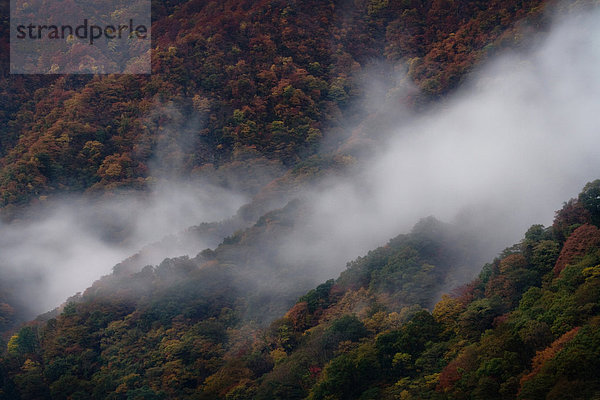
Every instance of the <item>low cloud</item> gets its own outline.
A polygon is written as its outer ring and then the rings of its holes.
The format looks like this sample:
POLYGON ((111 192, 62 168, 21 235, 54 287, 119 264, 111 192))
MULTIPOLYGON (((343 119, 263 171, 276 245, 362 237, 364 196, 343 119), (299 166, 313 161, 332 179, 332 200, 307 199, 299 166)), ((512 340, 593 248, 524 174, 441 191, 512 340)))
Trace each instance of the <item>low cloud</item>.
MULTIPOLYGON (((391 237, 409 230, 419 219, 430 215, 472 231, 478 240, 473 244, 481 262, 488 261, 502 249, 519 241, 527 228, 534 223, 551 224, 555 210, 560 209, 563 202, 577 195, 586 182, 598 178, 600 171, 600 77, 600 28, 597 23, 600 12, 557 20, 549 35, 536 40, 527 51, 507 53, 481 67, 461 90, 423 115, 398 122, 372 157, 359 161, 351 178, 330 180, 311 195, 312 217, 292 235, 282 255, 321 266, 322 278, 335 276, 348 261, 387 241, 391 237)), ((476 274, 482 265, 474 263, 470 275, 476 274)), ((382 95, 381 110, 390 108, 382 95)), ((374 108, 371 97, 365 106, 374 108)), ((383 113, 383 119, 392 117, 383 113)))
MULTIPOLYGON (((149 193, 128 194, 116 195, 111 199, 91 200, 83 198, 73 198, 58 200, 34 212, 38 216, 25 221, 0 225, 0 262, 5 290, 16 287, 19 292, 12 294, 16 302, 27 310, 28 318, 55 307, 77 292, 82 291, 103 275, 110 273, 113 266, 150 244, 170 235, 178 234, 188 227, 205 222, 218 221, 230 217, 248 199, 232 191, 201 183, 163 182, 153 187, 149 193)), ((188 254, 194 256, 203 249, 216 246, 219 241, 200 238, 187 238, 188 240, 172 241, 169 246, 161 246, 158 252, 145 252, 140 262, 156 265, 165 258, 188 254)))
MULTIPOLYGON (((600 39, 599 12, 557 21, 551 32, 526 51, 507 53, 481 67, 461 90, 423 115, 410 116, 406 110, 392 110, 388 98, 397 96, 406 79, 395 77, 391 81, 402 82, 390 91, 383 90, 380 81, 363 86, 372 88, 362 105, 371 114, 376 109, 384 122, 371 156, 360 158, 348 176, 325 179, 315 188, 303 192, 309 210, 288 237, 277 237, 278 247, 274 262, 306 268, 298 271, 304 278, 313 277, 316 282, 337 276, 347 262, 386 242, 389 238, 408 231, 420 219, 430 215, 472 231, 478 239, 473 245, 478 254, 465 278, 478 272, 483 262, 520 239, 527 228, 534 223, 551 224, 554 213, 563 202, 576 195, 585 183, 598 177, 600 169, 600 73, 600 39), (398 115, 401 121, 387 127, 398 115)), ((32 315, 57 305, 74 293, 83 290, 115 265, 147 244, 201 222, 217 221, 231 216, 248 199, 234 191, 203 183, 163 183, 154 187, 150 194, 126 195, 100 201, 70 199, 48 206, 37 220, 0 226, 0 267, 6 276, 16 277, 8 284, 18 288, 32 315)), ((159 263, 162 258, 194 253, 219 243, 200 241, 153 254, 148 263, 159 263)), ((173 168, 164 173, 173 182, 173 168)), ((171 143, 188 145, 177 137, 171 143)))

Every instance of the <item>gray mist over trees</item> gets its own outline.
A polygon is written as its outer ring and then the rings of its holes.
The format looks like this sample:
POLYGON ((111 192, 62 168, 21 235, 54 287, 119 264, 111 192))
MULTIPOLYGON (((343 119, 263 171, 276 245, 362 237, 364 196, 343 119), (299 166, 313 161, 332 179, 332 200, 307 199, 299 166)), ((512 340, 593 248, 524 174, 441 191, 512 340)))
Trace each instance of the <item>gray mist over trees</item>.
MULTIPOLYGON (((557 21, 552 31, 526 52, 503 54, 472 75, 463 89, 422 115, 409 117, 408 111, 395 109, 387 99, 398 96, 397 90, 414 90, 403 76, 397 77, 398 86, 390 90, 364 76, 367 94, 361 106, 383 120, 381 131, 364 130, 362 139, 371 143, 370 156, 358 156, 345 175, 327 178, 302 191, 303 211, 293 222, 293 229, 282 229, 271 243, 266 234, 250 254, 260 254, 257 260, 236 259, 236 263, 247 266, 244 277, 250 281, 256 267, 261 269, 258 280, 269 276, 269 269, 282 266, 300 279, 285 284, 301 293, 317 283, 337 276, 351 260, 407 231, 421 218, 432 215, 441 220, 455 223, 459 230, 477 239, 473 244, 471 264, 461 266, 453 285, 469 279, 480 270, 481 264, 520 239, 523 232, 533 223, 549 224, 562 202, 576 195, 586 182, 597 178, 600 165, 599 107, 600 103, 600 29, 596 24, 598 12, 557 21), (405 117, 392 128, 387 128, 398 115, 405 117)), ((198 223, 223 220, 233 215, 248 198, 234 191, 207 184, 177 183, 172 175, 177 168, 168 167, 171 182, 143 196, 126 195, 94 202, 77 198, 47 206, 38 219, 0 226, 0 267, 5 275, 16 277, 10 284, 35 314, 50 309, 110 271, 113 266, 147 245, 198 223)), ((195 253, 205 248, 216 248, 226 234, 205 239, 196 237, 188 243, 170 242, 153 252, 149 249, 135 265, 158 264, 163 258, 195 253)), ((277 289, 275 279, 256 283, 261 290, 277 289)), ((229 237, 230 254, 240 254, 229 237)), ((177 113, 170 105, 164 112, 177 113)), ((272 171, 264 174, 266 180, 273 176, 272 171)), ((236 173, 236 179, 243 180, 243 173, 236 173)), ((339 151, 349 148, 346 142, 339 151)), ((184 130, 195 130, 184 124, 184 130)))
MULTIPOLYGON (((284 254, 330 267, 329 276, 335 276, 346 261, 363 254, 400 232, 407 232, 420 218, 430 215, 473 232, 479 243, 474 243, 474 249, 480 252, 479 260, 488 260, 504 248, 518 241, 529 226, 536 223, 551 224, 555 211, 568 199, 575 196, 587 182, 597 178, 600 168, 600 115, 597 110, 600 103, 600 29, 597 24, 598 11, 588 15, 557 19, 551 32, 525 51, 504 54, 489 62, 473 75, 461 91, 428 112, 388 132, 387 137, 368 160, 359 160, 351 178, 326 181, 312 197, 311 216, 292 236, 284 254)), ((389 110, 386 98, 382 95, 380 108, 389 110)), ((471 265, 471 276, 478 272, 482 265, 471 265)), ((372 97, 367 105, 373 108, 372 97)))
POLYGON ((224 189, 204 184, 189 184, 173 182, 156 185, 148 194, 131 193, 94 201, 83 198, 66 198, 56 201, 32 211, 32 216, 24 221, 0 225, 0 265, 3 288, 34 316, 59 305, 68 297, 85 289, 102 276, 110 273, 113 266, 142 249, 146 245, 156 242, 169 235, 173 235, 166 245, 157 244, 157 251, 145 251, 137 263, 140 268, 147 264, 157 264, 166 257, 172 257, 190 253, 194 255, 203 248, 216 246, 222 238, 198 237, 194 234, 174 236, 191 226, 207 221, 217 221, 230 217, 246 201, 243 196, 224 189))

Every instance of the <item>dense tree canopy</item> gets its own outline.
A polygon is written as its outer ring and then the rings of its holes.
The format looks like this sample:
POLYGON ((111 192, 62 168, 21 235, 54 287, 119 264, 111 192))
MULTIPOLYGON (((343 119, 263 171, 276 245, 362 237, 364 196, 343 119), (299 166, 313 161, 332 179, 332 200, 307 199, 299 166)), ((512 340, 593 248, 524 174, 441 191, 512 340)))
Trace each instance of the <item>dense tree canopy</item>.
MULTIPOLYGON (((513 33, 516 21, 528 18, 533 28, 542 25, 541 0, 513 1, 334 1, 230 0, 219 2, 185 0, 153 3, 153 37, 152 76, 126 75, 70 76, 48 75, 21 76, 8 74, 8 34, 1 36, 2 62, 0 80, 0 207, 25 203, 61 191, 110 190, 120 186, 143 188, 150 177, 163 175, 167 166, 184 175, 229 164, 240 149, 253 149, 256 158, 266 157, 291 167, 315 153, 324 135, 336 133, 350 121, 359 121, 369 115, 367 109, 359 112, 352 105, 364 91, 358 80, 366 72, 393 83, 399 67, 407 70, 408 77, 421 89, 393 101, 418 108, 455 87, 473 66, 498 48, 520 44, 513 33), (379 61, 384 61, 385 68, 372 68, 379 61)), ((390 86, 390 94, 402 91, 390 86)), ((8 0, 1 3, 8 10, 8 0)), ((0 29, 8 29, 7 22, 0 29)))
MULTIPOLYGON (((203 252, 196 258, 167 259, 157 267, 149 266, 138 272, 117 269, 64 307, 60 315, 43 322, 26 325, 8 339, 0 366, 3 387, 0 398, 86 398, 327 399, 447 399, 564 398, 565 393, 576 399, 592 398, 600 393, 600 383, 595 372, 600 363, 598 328, 600 305, 600 251, 581 230, 596 229, 588 219, 562 242, 555 229, 533 225, 522 241, 485 266, 477 279, 435 302, 446 273, 451 273, 460 259, 454 248, 465 248, 468 238, 456 234, 456 228, 427 218, 419 223, 409 235, 402 235, 350 263, 339 278, 325 282, 300 297, 287 313, 278 312, 293 303, 293 299, 272 298, 274 286, 263 287, 249 282, 246 268, 260 276, 276 274, 283 281, 289 281, 293 271, 258 270, 258 264, 244 264, 240 261, 256 258, 252 243, 267 243, 278 236, 279 229, 289 229, 289 215, 303 210, 297 203, 261 219, 256 226, 227 238, 216 250, 203 252), (265 313, 279 318, 263 319, 265 313)), ((560 226, 571 214, 559 211, 554 226, 560 226)), ((568 202, 564 209, 574 208, 574 202, 568 202)))
MULTIPOLYGON (((109 191, 124 187, 143 188, 157 176, 205 176, 225 171, 243 171, 246 191, 260 194, 235 216, 248 224, 233 220, 194 228, 224 238, 220 244, 193 257, 177 257, 139 269, 132 260, 121 262, 113 271, 51 313, 14 328, 19 312, 11 289, 0 278, 0 382, 0 399, 363 399, 586 399, 600 397, 600 232, 600 181, 591 182, 557 212, 552 226, 533 225, 516 244, 487 264, 473 281, 442 295, 476 246, 463 229, 426 217, 408 232, 350 262, 339 277, 318 284, 309 279, 322 266, 289 261, 276 252, 285 237, 310 211, 297 199, 274 211, 262 203, 269 192, 297 187, 326 171, 345 169, 349 158, 341 153, 318 153, 324 137, 373 116, 352 106, 363 93, 356 78, 383 59, 386 67, 372 69, 386 77, 401 67, 418 89, 391 100, 418 110, 455 88, 474 65, 505 46, 521 45, 515 22, 526 21, 529 30, 544 28, 543 0, 502 1, 404 0, 313 1, 309 0, 154 1, 152 76, 10 76, 5 61, 0 62, 0 204, 5 215, 14 207, 68 191, 109 191), (274 170, 264 179, 253 169, 274 170)), ((8 13, 1 13, 0 31, 6 34, 8 13)), ((0 52, 7 53, 6 35, 1 35, 0 52)))

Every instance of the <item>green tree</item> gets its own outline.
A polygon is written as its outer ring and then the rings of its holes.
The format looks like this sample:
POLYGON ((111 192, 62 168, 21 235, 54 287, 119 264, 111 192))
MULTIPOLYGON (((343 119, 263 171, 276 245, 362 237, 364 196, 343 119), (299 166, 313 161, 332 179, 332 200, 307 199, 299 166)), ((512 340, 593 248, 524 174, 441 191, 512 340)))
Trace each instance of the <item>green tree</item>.
POLYGON ((597 226, 600 226, 600 178, 591 182, 587 183, 580 194, 578 199, 586 210, 588 210, 591 216, 592 223, 597 226))

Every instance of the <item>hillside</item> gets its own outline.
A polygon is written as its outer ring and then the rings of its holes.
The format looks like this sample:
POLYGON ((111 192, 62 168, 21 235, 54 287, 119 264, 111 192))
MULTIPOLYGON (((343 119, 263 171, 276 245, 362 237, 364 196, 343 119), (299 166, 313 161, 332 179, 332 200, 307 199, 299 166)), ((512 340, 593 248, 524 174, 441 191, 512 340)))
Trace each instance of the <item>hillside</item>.
MULTIPOLYGON (((155 267, 147 266, 138 272, 117 264, 112 274, 101 279, 79 296, 71 299, 58 316, 49 315, 23 328, 8 341, 4 367, 8 369, 3 377, 8 398, 32 398, 36 394, 53 398, 75 396, 92 391, 94 398, 111 398, 124 390, 121 384, 132 373, 138 377, 128 396, 136 396, 141 393, 172 398, 193 398, 203 391, 206 398, 214 398, 216 388, 197 391, 211 375, 226 373, 232 355, 251 352, 254 346, 251 339, 260 337, 262 330, 285 311, 325 273, 316 265, 297 264, 284 257, 281 241, 306 211, 297 200, 282 209, 266 214, 254 226, 229 236, 214 250, 207 249, 194 258, 167 259, 155 267), (24 357, 39 366, 37 378, 23 380, 10 370, 25 361, 24 357), (153 376, 141 372, 153 370, 153 376), (46 366, 54 372, 46 374, 46 366)), ((383 309, 432 305, 449 277, 468 260, 468 239, 450 226, 430 218, 422 221, 409 234, 396 237, 386 245, 349 264, 348 269, 335 284, 331 280, 304 296, 307 300, 304 312, 316 313, 323 308, 323 302, 344 304, 350 297, 349 311, 356 301, 368 301, 383 309), (364 287, 371 287, 373 294, 367 295, 364 287)), ((284 330, 291 335, 281 343, 290 352, 299 340, 291 326, 285 324, 264 332, 268 335, 284 330)), ((259 352, 254 355, 257 368, 272 368, 272 361, 259 352)))
MULTIPOLYGON (((339 278, 308 293, 281 319, 271 325, 270 336, 255 341, 253 348, 272 362, 272 369, 237 382, 237 386, 222 387, 221 395, 234 393, 242 398, 287 399, 467 399, 593 399, 600 392, 600 382, 595 372, 600 362, 600 338, 598 334, 600 283, 597 278, 599 231, 596 225, 599 180, 587 185, 578 198, 570 201, 557 213, 552 227, 534 225, 526 233, 521 242, 507 249, 491 263, 485 265, 478 278, 446 295, 429 310, 389 300, 404 293, 404 285, 395 284, 392 297, 381 285, 382 281, 394 284, 394 270, 374 253, 349 265, 339 278)), ((404 256, 403 263, 413 258, 404 256)), ((411 293, 420 293, 413 286, 411 293)))
POLYGON ((464 261, 469 244, 456 235, 456 228, 430 218, 422 221, 407 235, 402 235, 348 265, 346 271, 300 296, 297 289, 303 286, 293 267, 266 262, 281 232, 292 228, 291 217, 303 210, 297 202, 262 218, 254 227, 227 238, 217 249, 204 251, 195 258, 168 259, 156 267, 149 266, 126 277, 118 269, 69 302, 58 317, 26 325, 9 339, 2 363, 3 398, 105 398, 308 399, 477 398, 493 399, 516 398, 593 398, 600 390, 595 370, 600 364, 599 318, 600 284, 598 277, 600 231, 597 227, 599 181, 594 182, 557 212, 553 227, 531 226, 523 240, 484 266, 478 278, 437 301, 445 277, 464 261), (299 298, 283 317, 266 324, 299 298))
MULTIPOLYGON (((391 1, 251 1, 231 0, 218 3, 194 0, 153 4, 153 75, 66 76, 48 75, 8 75, 7 34, 2 35, 0 135, 0 205, 5 216, 12 216, 15 207, 64 192, 111 191, 119 187, 144 188, 154 178, 212 174, 214 169, 236 163, 236 154, 247 154, 243 169, 252 176, 271 162, 287 168, 316 153, 324 137, 335 137, 370 116, 353 106, 366 92, 360 81, 367 73, 389 83, 389 94, 400 93, 394 104, 419 108, 455 88, 474 65, 500 49, 521 44, 523 28, 538 30, 544 27, 543 1, 391 1), (396 75, 406 70, 409 82, 394 82, 396 75), (415 84, 416 90, 407 93, 399 87, 415 84)), ((7 12, 0 29, 8 30, 7 12)))
MULTIPOLYGON (((512 2, 398 2, 376 1, 348 2, 274 1, 248 2, 234 0, 216 4, 202 1, 156 3, 153 9, 155 47, 152 76, 110 75, 9 75, 8 70, 8 12, 2 14, 0 49, 0 135, 0 217, 4 220, 37 221, 38 211, 69 194, 82 194, 92 202, 92 209, 104 199, 134 191, 149 192, 162 181, 193 181, 233 189, 253 199, 232 219, 212 228, 210 244, 251 225, 262 215, 284 204, 316 180, 340 173, 356 162, 357 154, 369 147, 355 137, 378 139, 388 118, 383 110, 360 107, 369 90, 363 82, 367 75, 385 84, 391 110, 408 108, 417 113, 457 88, 468 72, 492 55, 507 48, 518 48, 546 28, 547 20, 542 1, 512 2)), ((31 316, 29 299, 23 299, 20 281, 44 280, 39 274, 20 275, 3 263, 0 267, 0 302, 3 308, 0 330, 5 330, 31 316)), ((172 245, 169 237, 161 244, 147 245, 145 253, 158 253, 172 245)), ((127 240, 123 232, 107 232, 113 242, 127 240)), ((8 1, 0 1, 2 9, 8 10, 8 1)), ((195 242, 198 235, 182 234, 195 242)))
MULTIPOLYGON (((532 225, 518 243, 493 256, 503 247, 537 218, 556 209, 555 201, 597 172, 599 77, 592 66, 600 59, 594 13, 582 17, 597 1, 490 0, 257 0, 172 0, 152 3, 152 75, 11 75, 8 71, 8 11, 0 16, 0 400, 53 399, 367 400, 408 399, 600 399, 600 205, 600 179, 589 183, 555 215, 552 226, 532 225), (87 274, 95 277, 55 309, 36 315, 57 305, 73 275, 87 274)), ((8 1, 0 0, 0 10, 8 10, 8 1)))

